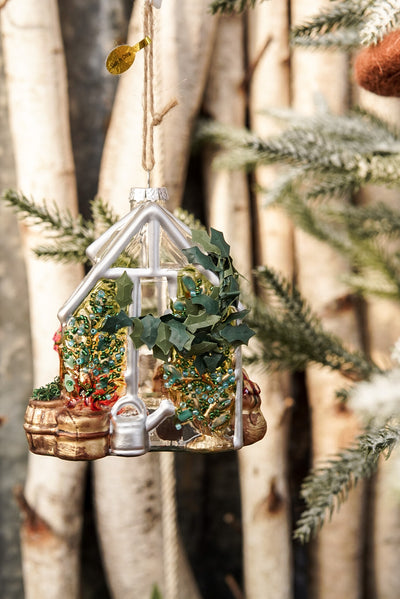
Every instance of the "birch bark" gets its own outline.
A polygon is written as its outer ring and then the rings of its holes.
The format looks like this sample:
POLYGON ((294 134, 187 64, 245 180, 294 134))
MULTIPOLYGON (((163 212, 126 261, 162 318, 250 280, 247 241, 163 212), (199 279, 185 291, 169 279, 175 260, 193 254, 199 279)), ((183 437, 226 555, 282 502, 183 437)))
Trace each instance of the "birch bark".
MULTIPOLYGON (((110 457, 95 464, 95 494, 98 528, 105 565, 113 596, 117 599, 127 597, 134 587, 138 597, 149 597, 154 583, 164 592, 164 551, 162 535, 159 457, 152 454, 131 460, 110 457)), ((174 0, 164 3, 160 11, 154 11, 155 27, 154 43, 155 63, 155 110, 161 110, 173 97, 178 99, 180 105, 167 115, 156 131, 156 165, 152 180, 152 186, 166 185, 171 199, 169 210, 180 203, 188 157, 191 128, 198 111, 210 57, 216 21, 208 14, 208 2, 184 3, 174 0)), ((128 210, 128 198, 130 186, 147 186, 147 174, 142 168, 142 137, 143 51, 138 53, 134 66, 120 79, 104 149, 99 182, 99 194, 110 203, 117 212, 122 214, 128 210)), ((179 546, 179 571, 178 599, 189 597, 196 599, 199 595, 186 561, 183 548, 179 546)), ((142 19, 142 3, 136 2, 130 24, 128 43, 132 44, 143 38, 142 19)))
MULTIPOLYGON (((68 101, 65 68, 56 1, 44 0, 38 3, 33 0, 15 0, 6 5, 0 13, 7 80, 11 128, 19 189, 28 196, 38 200, 55 198, 58 206, 76 212, 75 180, 68 121, 68 101)), ((26 516, 22 530, 23 566, 25 586, 26 599, 68 597, 72 599, 78 596, 79 576, 79 544, 84 467, 80 464, 65 463, 57 460, 31 455, 29 461, 29 468, 23 504, 26 516)), ((76 266, 63 266, 40 262, 33 258, 31 248, 40 242, 40 235, 31 228, 22 227, 22 235, 28 275, 35 386, 47 383, 58 373, 58 360, 51 350, 51 339, 57 327, 56 312, 82 277, 82 269, 76 266)))
MULTIPOLYGON (((246 174, 240 171, 236 172, 213 169, 213 161, 219 151, 206 150, 203 160, 204 184, 206 192, 206 211, 209 226, 223 231, 225 238, 231 247, 231 252, 236 268, 247 280, 240 285, 250 291, 251 286, 252 250, 251 234, 252 228, 250 210, 250 201, 246 174)), ((245 23, 243 15, 221 16, 218 26, 211 65, 204 100, 204 111, 212 118, 229 126, 244 127, 246 115, 246 91, 243 86, 245 74, 245 23)), ((255 490, 251 487, 241 487, 243 531, 245 535, 247 530, 245 519, 246 498, 255 490)), ((243 546, 244 564, 246 560, 248 547, 245 542, 243 546)))
MULTIPOLYGON (((4 596, 10 599, 19 599, 23 594, 18 512, 13 496, 13 489, 17 484, 22 485, 26 475, 26 457, 27 449, 25 436, 21 425, 26 405, 26 399, 31 390, 32 378, 30 343, 30 335, 25 323, 29 320, 26 275, 21 248, 21 243, 16 216, 6 207, 0 206, 0 377, 1 381, 0 398, 0 417, 2 421, 0 436, 0 554, 0 587, 4 596)), ((8 112, 1 44, 0 46, 0 190, 15 187, 15 172, 10 131, 8 121, 8 112)))
MULTIPOLYGON (((175 97, 179 103, 164 119, 162 125, 155 128, 155 154, 156 164, 151 181, 152 186, 167 186, 170 195, 169 210, 180 205, 186 174, 192 128, 199 109, 210 60, 217 21, 208 11, 208 0, 200 0, 194 3, 170 0, 163 4, 161 10, 153 10, 155 23, 154 43, 154 70, 155 108, 158 113, 175 97)), ((127 199, 131 185, 147 187, 147 174, 141 167, 142 160, 143 82, 143 51, 139 52, 132 68, 121 76, 103 154, 98 193, 112 204, 121 214, 128 209, 127 199)), ((143 38, 142 11, 142 2, 137 2, 129 25, 128 43, 132 44, 143 38)))
MULTIPOLYGON (((371 541, 372 553, 373 586, 377 599, 396 599, 400 593, 400 572, 398 566, 400 558, 400 501, 393 488, 393 481, 395 474, 394 460, 399 458, 393 456, 393 460, 381 461, 373 486, 371 541)), ((400 309, 397 302, 373 298, 367 300, 367 334, 371 357, 383 368, 387 368, 390 363, 390 354, 394 344, 400 336, 400 309)), ((400 115, 400 101, 396 98, 383 98, 359 88, 356 91, 358 104, 395 125, 399 123, 400 115)), ((379 199, 395 209, 399 206, 400 193, 394 190, 370 187, 363 190, 360 196, 360 201, 367 204, 379 199)))
MULTIPOLYGON (((288 411, 291 405, 289 376, 283 374, 267 376, 256 371, 255 375, 261 387, 262 409, 268 423, 267 436, 254 446, 245 448, 240 457, 243 495, 246 597, 253 599, 260 597, 290 599, 293 589, 290 506, 287 472, 288 437, 290 421, 288 411)), ((251 82, 249 101, 250 127, 264 138, 277 132, 274 123, 261 113, 264 109, 288 106, 290 101, 288 32, 289 26, 289 9, 287 1, 275 5, 269 3, 261 4, 248 13, 248 44, 249 62, 256 67, 251 82)), ((293 271, 293 236, 290 222, 280 209, 263 207, 264 197, 262 193, 255 193, 255 199, 257 252, 256 264, 265 264, 278 270, 291 280, 293 271)), ((276 170, 272 168, 260 168, 255 173, 257 185, 267 189, 276 176, 276 170)))
MULTIPOLYGON (((350 493, 350 497, 332 523, 328 523, 319 534, 313 553, 312 575, 313 589, 312 596, 319 599, 328 599, 339 596, 354 599, 361 597, 362 556, 363 538, 362 517, 363 513, 362 486, 350 493)), ((348 297, 348 290, 340 281, 340 277, 347 267, 343 260, 332 250, 301 232, 296 233, 296 253, 298 268, 298 282, 303 293, 323 320, 325 327, 344 339, 350 346, 357 347, 359 341, 355 311, 350 307, 344 309, 339 306, 349 304, 338 300, 348 297)), ((345 56, 338 53, 331 54, 300 49, 294 50, 292 62, 293 105, 300 112, 312 113, 315 93, 322 93, 333 112, 342 112, 346 107, 348 91, 347 86, 347 64, 345 56)), ((338 375, 311 367, 307 372, 307 386, 312 415, 312 449, 315 463, 340 449, 351 441, 357 430, 356 418, 346 411, 339 410, 335 401, 334 391, 342 384, 338 375)), ((322 3, 316 3, 309 0, 292 0, 292 13, 294 22, 301 22, 318 11, 322 3)))

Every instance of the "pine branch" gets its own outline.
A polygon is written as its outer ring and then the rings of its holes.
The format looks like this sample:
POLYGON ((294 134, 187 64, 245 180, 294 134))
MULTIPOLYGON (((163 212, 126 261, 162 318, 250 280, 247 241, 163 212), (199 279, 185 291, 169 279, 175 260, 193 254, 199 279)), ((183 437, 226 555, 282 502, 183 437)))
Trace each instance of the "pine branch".
POLYGON ((307 37, 299 37, 292 40, 293 45, 315 49, 338 49, 348 51, 359 47, 360 43, 360 36, 357 30, 343 28, 339 30, 322 34, 317 36, 307 37))
POLYGON ((350 410, 358 415, 366 425, 383 426, 391 419, 398 418, 400 414, 400 368, 397 367, 380 374, 374 374, 368 382, 364 381, 353 385, 348 395, 347 405, 350 410))
POLYGON ((46 229, 65 236, 73 235, 79 230, 86 231, 88 223, 80 216, 74 218, 68 210, 61 214, 61 213, 55 201, 50 209, 45 202, 40 206, 22 194, 17 193, 13 190, 6 190, 1 199, 18 213, 18 215, 32 224, 38 224, 46 229))
POLYGON ((110 206, 100 197, 96 197, 91 203, 91 207, 92 219, 96 225, 96 229, 98 229, 102 232, 117 222, 119 218, 114 212, 110 206))
POLYGON ((360 235, 360 229, 364 223, 377 229, 381 226, 388 230, 391 226, 396 233, 396 221, 400 226, 400 214, 395 213, 384 205, 380 205, 379 210, 374 211, 373 207, 364 209, 344 206, 339 209, 328 205, 310 201, 310 193, 304 192, 299 181, 293 181, 287 183, 280 196, 275 198, 289 214, 296 225, 309 234, 332 247, 346 258, 355 272, 343 276, 343 280, 356 291, 365 295, 374 295, 396 300, 400 299, 400 258, 392 249, 388 251, 383 242, 374 236, 360 235), (378 218, 384 215, 389 219, 385 221, 371 220, 371 216, 378 218), (359 209, 361 214, 359 219, 357 214, 359 209))
POLYGON ((192 213, 180 207, 174 209, 173 215, 177 218, 193 231, 193 229, 200 230, 206 230, 205 226, 201 222, 200 220, 196 218, 192 213))
POLYGON ((355 30, 358 39, 357 30, 364 25, 366 11, 373 0, 342 0, 338 1, 333 1, 329 4, 329 8, 325 8, 321 13, 313 17, 307 22, 293 28, 291 37, 292 43, 297 44, 308 45, 315 44, 318 39, 329 34, 335 34, 340 29, 355 30))
POLYGON ((371 362, 361 353, 348 351, 337 337, 325 331, 316 315, 312 311, 297 289, 271 269, 264 267, 258 271, 258 279, 268 292, 268 302, 253 300, 250 314, 247 318, 248 325, 255 330, 260 347, 249 356, 250 363, 258 363, 272 370, 284 369, 293 370, 303 370, 312 362, 338 371, 344 376, 354 381, 368 379, 372 373, 379 372, 378 367, 371 362))
POLYGON ((327 466, 316 468, 305 480, 303 484, 301 494, 306 503, 306 508, 299 520, 293 537, 304 543, 317 533, 328 516, 331 517, 333 513, 347 497, 349 491, 361 479, 371 476, 376 470, 380 456, 389 457, 391 452, 400 440, 400 425, 387 424, 381 428, 371 429, 360 435, 353 446, 340 452, 337 456, 328 461, 327 466))
MULTIPOLYGON (((258 0, 214 0, 210 5, 210 9, 212 14, 221 13, 229 13, 235 12, 239 13, 244 11, 245 9, 254 7, 257 1, 258 0)), ((259 0, 264 1, 266 0, 259 0)))
MULTIPOLYGON (((86 249, 90 243, 86 243, 87 239, 84 240, 78 239, 74 242, 70 242, 70 244, 59 243, 55 243, 52 245, 42 245, 33 249, 34 254, 39 258, 53 260, 62 263, 69 263, 90 264, 90 263, 86 255, 86 249)), ((95 240, 93 236, 92 242, 95 240)))
POLYGON ((400 7, 397 0, 375 0, 368 8, 366 21, 364 25, 360 30, 360 35, 361 43, 365 45, 375 44, 382 40, 385 35, 397 27, 400 22, 400 7))
POLYGON ((339 177, 343 173, 354 189, 366 184, 374 184, 398 187, 400 183, 398 173, 400 166, 400 140, 388 132, 385 124, 380 127, 374 122, 357 114, 345 117, 335 117, 331 115, 303 118, 303 126, 291 126, 280 135, 264 140, 247 130, 230 128, 215 122, 201 122, 196 135, 197 143, 211 143, 219 146, 226 150, 215 162, 216 166, 222 168, 254 170, 257 166, 284 162, 293 167, 303 169, 322 180, 326 175, 339 177))

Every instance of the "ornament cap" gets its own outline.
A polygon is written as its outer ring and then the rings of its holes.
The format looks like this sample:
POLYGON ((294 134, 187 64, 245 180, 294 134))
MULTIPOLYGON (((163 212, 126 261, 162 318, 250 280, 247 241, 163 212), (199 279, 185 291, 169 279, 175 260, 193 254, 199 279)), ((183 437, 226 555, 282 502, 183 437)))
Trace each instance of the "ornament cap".
POLYGON ((166 187, 154 188, 151 187, 143 188, 134 187, 130 189, 129 198, 131 209, 133 209, 137 203, 148 201, 154 202, 158 202, 160 201, 164 202, 168 200, 168 193, 166 187))

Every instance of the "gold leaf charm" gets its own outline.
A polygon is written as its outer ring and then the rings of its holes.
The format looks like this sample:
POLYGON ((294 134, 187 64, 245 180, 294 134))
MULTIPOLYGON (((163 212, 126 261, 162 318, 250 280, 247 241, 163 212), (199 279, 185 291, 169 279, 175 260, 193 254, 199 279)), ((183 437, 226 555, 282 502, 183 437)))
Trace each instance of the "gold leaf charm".
POLYGON ((106 60, 106 67, 109 72, 114 75, 119 75, 123 73, 131 67, 135 59, 137 52, 151 43, 150 37, 146 36, 144 39, 132 46, 126 45, 119 45, 110 52, 106 60))

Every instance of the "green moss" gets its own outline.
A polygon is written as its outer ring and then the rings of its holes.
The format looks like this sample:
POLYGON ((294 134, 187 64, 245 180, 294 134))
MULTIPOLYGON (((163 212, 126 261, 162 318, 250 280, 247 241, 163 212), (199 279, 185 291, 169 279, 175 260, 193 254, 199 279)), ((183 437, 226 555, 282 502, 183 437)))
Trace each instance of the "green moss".
POLYGON ((57 375, 54 380, 44 386, 34 389, 32 393, 32 399, 40 401, 51 401, 60 398, 60 379, 57 375))

